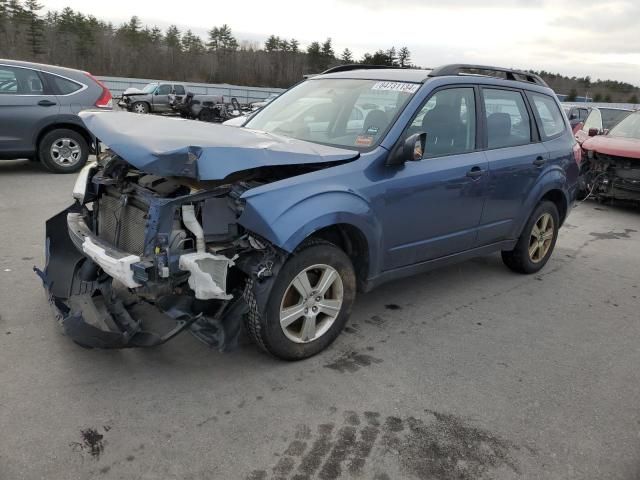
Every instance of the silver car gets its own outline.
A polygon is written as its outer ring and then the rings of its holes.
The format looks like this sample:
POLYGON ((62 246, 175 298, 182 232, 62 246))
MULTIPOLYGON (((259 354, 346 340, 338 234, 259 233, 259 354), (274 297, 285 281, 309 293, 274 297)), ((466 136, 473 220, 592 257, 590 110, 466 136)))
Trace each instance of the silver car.
POLYGON ((118 102, 118 106, 129 111, 142 114, 153 113, 168 113, 172 112, 170 104, 173 99, 181 100, 186 93, 185 85, 177 83, 163 83, 151 82, 142 89, 133 88, 129 88, 123 92, 122 99, 118 102))
POLYGON ((86 162, 95 141, 77 114, 82 110, 94 108, 112 109, 112 96, 107 88, 87 72, 54 66, 0 59, 0 144, 0 159, 28 158, 40 161, 46 168, 55 173, 69 173, 78 171, 86 162))

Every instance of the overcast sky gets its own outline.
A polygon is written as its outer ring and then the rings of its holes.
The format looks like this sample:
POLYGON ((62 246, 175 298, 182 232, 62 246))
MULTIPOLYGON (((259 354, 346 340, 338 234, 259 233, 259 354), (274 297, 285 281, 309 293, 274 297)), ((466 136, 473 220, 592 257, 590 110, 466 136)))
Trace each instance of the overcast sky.
POLYGON ((186 0, 169 2, 158 0, 41 0, 47 10, 58 10, 68 6, 74 9, 118 24, 134 15, 140 16, 143 24, 165 27, 175 22, 183 31, 189 28, 204 37, 211 27, 228 23, 239 40, 264 41, 269 34, 298 39, 304 48, 309 42, 331 37, 337 54, 348 46, 358 59, 364 52, 406 45, 411 50, 413 62, 424 67, 431 67, 446 63, 479 63, 558 72, 571 76, 591 75, 593 79, 614 79, 640 85, 640 0, 439 0, 317 0, 313 1, 273 0, 269 1, 245 0, 235 2, 212 0, 186 0))

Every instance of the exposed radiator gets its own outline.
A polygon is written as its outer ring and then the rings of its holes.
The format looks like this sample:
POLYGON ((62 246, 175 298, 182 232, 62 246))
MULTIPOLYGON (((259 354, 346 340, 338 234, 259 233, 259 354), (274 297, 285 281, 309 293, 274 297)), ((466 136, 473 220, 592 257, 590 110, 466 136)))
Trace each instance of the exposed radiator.
POLYGON ((98 236, 102 239, 114 246, 126 252, 138 255, 143 254, 144 248, 145 233, 147 220, 146 218, 147 211, 135 204, 130 199, 127 204, 123 206, 120 197, 111 196, 108 194, 103 194, 98 201, 98 236))

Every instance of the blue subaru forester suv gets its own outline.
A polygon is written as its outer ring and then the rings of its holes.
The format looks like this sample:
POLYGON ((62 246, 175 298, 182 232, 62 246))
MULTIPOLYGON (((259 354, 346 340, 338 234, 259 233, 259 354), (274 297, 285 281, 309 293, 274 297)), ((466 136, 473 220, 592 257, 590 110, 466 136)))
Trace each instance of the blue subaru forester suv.
POLYGON ((240 128, 118 112, 84 112, 80 114, 87 128, 109 148, 81 172, 73 190, 74 204, 47 222, 47 264, 41 275, 56 316, 68 336, 85 347, 113 348, 158 345, 187 329, 202 341, 223 350, 235 346, 242 324, 260 347, 282 359, 302 359, 318 353, 335 339, 348 320, 357 290, 368 291, 384 282, 498 250, 509 269, 524 273, 537 272, 547 263, 576 194, 580 155, 568 123, 552 90, 536 74, 483 66, 449 65, 431 71, 341 66, 297 84, 253 116, 240 128), (142 302, 152 304, 169 323, 165 330, 152 330, 135 305, 142 302))

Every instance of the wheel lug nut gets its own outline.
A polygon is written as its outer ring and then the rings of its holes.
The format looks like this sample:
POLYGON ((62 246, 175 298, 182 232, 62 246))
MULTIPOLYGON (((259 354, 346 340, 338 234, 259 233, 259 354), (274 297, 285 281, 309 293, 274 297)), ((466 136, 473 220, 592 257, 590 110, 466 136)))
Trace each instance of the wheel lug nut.
POLYGON ((312 306, 312 311, 315 312, 317 312, 318 309, 315 305, 313 308, 312 306))
POLYGON ((318 296, 315 298, 316 302, 317 302, 321 301, 321 297, 318 296))
POLYGON ((306 313, 304 314, 307 314, 309 310, 308 308, 305 308, 304 312, 306 313))

